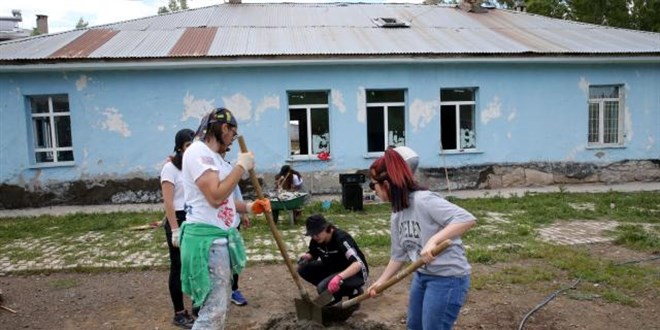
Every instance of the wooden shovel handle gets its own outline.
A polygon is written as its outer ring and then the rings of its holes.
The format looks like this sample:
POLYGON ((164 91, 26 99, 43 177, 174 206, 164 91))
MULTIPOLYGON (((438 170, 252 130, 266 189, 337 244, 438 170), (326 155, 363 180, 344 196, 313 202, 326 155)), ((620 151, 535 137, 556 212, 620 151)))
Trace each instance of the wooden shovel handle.
MULTIPOLYGON (((379 294, 389 288, 403 279, 420 267, 425 264, 424 260, 421 257, 414 262, 410 264, 405 268, 393 276, 384 283, 376 288, 375 289, 376 293, 379 294)), ((366 299, 370 298, 369 293, 370 292, 366 292, 361 295, 357 297, 351 299, 345 302, 342 302, 341 307, 346 308, 354 305, 366 299)), ((431 251, 431 253, 434 257, 436 256, 445 249, 450 246, 452 242, 449 238, 437 244, 431 251)))
MULTIPOLYGON (((286 247, 277 228, 270 211, 266 211, 265 214, 269 227, 287 267, 295 283, 298 288, 302 298, 306 301, 311 301, 308 293, 302 284, 299 276, 297 272, 290 261, 286 247)), ((249 174, 252 184, 258 198, 260 199, 264 198, 263 193, 254 169, 250 169, 249 174)), ((249 152, 243 136, 239 135, 238 142, 242 153, 249 152)))

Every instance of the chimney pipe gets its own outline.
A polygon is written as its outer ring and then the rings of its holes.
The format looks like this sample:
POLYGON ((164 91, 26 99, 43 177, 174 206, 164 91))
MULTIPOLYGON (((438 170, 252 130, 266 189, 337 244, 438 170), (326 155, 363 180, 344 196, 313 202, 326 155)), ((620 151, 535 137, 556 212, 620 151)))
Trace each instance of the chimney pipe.
POLYGON ((231 4, 241 4, 242 2, 242 0, 228 0, 228 3, 231 4))
POLYGON ((37 30, 39 34, 48 34, 48 16, 46 15, 42 15, 36 14, 37 18, 36 20, 37 26, 37 30))

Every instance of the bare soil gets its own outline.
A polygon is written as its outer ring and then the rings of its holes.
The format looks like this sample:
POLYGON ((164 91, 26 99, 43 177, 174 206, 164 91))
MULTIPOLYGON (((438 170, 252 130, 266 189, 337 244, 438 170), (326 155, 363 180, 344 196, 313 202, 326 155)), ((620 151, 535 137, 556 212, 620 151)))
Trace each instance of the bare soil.
MULTIPOLYGON (((75 273, 57 273, 46 275, 5 276, 0 278, 3 305, 16 311, 15 314, 0 308, 0 329, 179 329, 171 325, 172 309, 167 290, 167 271, 157 270, 137 271, 123 272, 75 273)), ((524 329, 660 329, 660 322, 657 317, 660 307, 660 300, 651 292, 644 296, 634 297, 639 304, 632 306, 608 303, 599 298, 573 300, 568 294, 560 294, 532 315, 525 324, 524 329)), ((228 330, 269 329, 322 329, 318 325, 297 320, 293 301, 299 294, 284 265, 252 265, 246 269, 240 280, 241 290, 250 303, 245 307, 230 306, 228 330)), ((503 284, 496 290, 471 290, 455 329, 518 329, 523 316, 542 302, 559 287, 571 286, 571 279, 557 278, 553 288, 549 283, 547 290, 520 285, 503 284)), ((364 330, 405 329, 408 278, 377 298, 364 301, 359 309, 345 322, 330 325, 327 329, 359 329, 364 330)), ((585 247, 589 252, 598 257, 619 261, 642 259, 650 256, 605 244, 598 244, 585 247)), ((479 276, 499 269, 507 265, 499 264, 492 266, 474 265, 474 275, 479 276)), ((372 273, 373 280, 382 272, 383 267, 374 267, 372 273)), ((658 260, 647 263, 660 269, 658 260)), ((588 282, 579 285, 594 285, 588 282)), ((311 286, 308 291, 314 296, 311 286)))

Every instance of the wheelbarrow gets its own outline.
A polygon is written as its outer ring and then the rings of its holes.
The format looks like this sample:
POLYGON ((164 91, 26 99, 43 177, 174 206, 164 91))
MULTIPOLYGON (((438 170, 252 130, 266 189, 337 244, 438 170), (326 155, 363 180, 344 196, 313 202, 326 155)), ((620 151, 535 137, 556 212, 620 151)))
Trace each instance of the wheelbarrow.
POLYGON ((308 195, 307 193, 299 193, 289 193, 270 198, 271 205, 273 218, 275 223, 277 224, 279 216, 280 211, 284 211, 289 213, 289 224, 292 225, 295 223, 295 214, 294 210, 301 208, 303 206, 308 195))
MULTIPOLYGON (((285 245, 277 228, 271 212, 264 212, 270 229, 276 242, 285 264, 291 275, 293 280, 299 291, 301 298, 296 298, 294 302, 298 319, 303 320, 308 320, 323 324, 322 307, 332 301, 332 296, 318 296, 313 302, 309 294, 302 284, 301 280, 290 259, 285 245)), ((262 190, 254 170, 252 169, 248 171, 258 199, 263 199, 264 197, 262 190)), ((248 150, 243 136, 238 135, 238 141, 241 152, 247 152, 248 150)))

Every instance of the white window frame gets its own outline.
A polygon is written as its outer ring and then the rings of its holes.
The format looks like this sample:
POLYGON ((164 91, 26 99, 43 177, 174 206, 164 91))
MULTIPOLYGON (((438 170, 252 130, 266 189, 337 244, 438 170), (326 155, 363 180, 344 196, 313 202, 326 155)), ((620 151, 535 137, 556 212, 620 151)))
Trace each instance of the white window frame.
MULTIPOLYGON (((405 119, 406 105, 405 100, 401 102, 381 102, 365 103, 365 108, 367 112, 370 107, 383 107, 383 133, 384 145, 385 149, 387 149, 390 145, 403 146, 405 145, 406 136, 405 119), (403 115, 404 131, 404 142, 401 144, 390 143, 389 138, 389 107, 402 107, 404 111, 403 115)), ((386 150, 376 150, 370 151, 368 149, 368 154, 375 153, 381 153, 386 150)), ((392 89, 392 91, 404 91, 404 99, 405 97, 405 90, 397 89, 392 89)), ((368 90, 366 92, 368 93, 372 90, 368 90)), ((369 141, 367 140, 367 145, 369 144, 369 141)), ((384 91, 383 89, 378 91, 384 91)), ((369 138, 367 134, 367 138, 369 138)))
POLYGON ((587 127, 587 142, 589 147, 604 147, 615 146, 617 147, 623 145, 624 138, 623 127, 624 129, 623 123, 624 119, 623 114, 623 85, 617 84, 613 84, 609 85, 590 85, 588 89, 600 87, 617 87, 618 93, 618 98, 592 98, 589 90, 589 97, 587 111, 587 116, 588 120, 587 127), (617 129, 615 142, 605 142, 606 129, 605 116, 605 104, 608 102, 616 102, 617 106, 618 106, 616 119, 617 121, 616 125, 617 129), (591 121, 594 119, 598 121, 598 133, 597 141, 589 141, 592 134, 591 129, 591 121), (592 118, 591 113, 591 106, 596 104, 598 113, 596 118, 592 118))
MULTIPOLYGON (((474 147, 470 148, 462 148, 461 145, 462 138, 461 137, 461 132, 460 124, 461 120, 460 115, 460 109, 461 105, 472 105, 472 110, 473 130, 475 135, 476 136, 476 101, 477 87, 465 87, 463 88, 442 88, 440 91, 442 95, 442 90, 455 89, 460 89, 471 90, 473 98, 473 101, 444 101, 440 100, 440 111, 442 111, 443 106, 453 106, 455 113, 455 124, 454 122, 456 132, 455 137, 456 145, 456 149, 447 149, 441 144, 441 151, 472 151, 477 149, 476 137, 475 138, 474 147)), ((441 131, 443 123, 441 121, 440 126, 441 131)), ((442 138, 440 140, 442 143, 442 138)), ((439 115, 442 117, 442 114, 439 115)))
MULTIPOLYGON (((69 147, 59 147, 53 142, 57 141, 57 135, 55 127, 55 117, 69 117, 69 121, 71 121, 71 115, 70 108, 65 112, 55 112, 53 108, 53 97, 64 96, 62 95, 35 95, 28 97, 30 106, 30 115, 33 152, 32 153, 32 162, 37 165, 62 164, 71 164, 75 162, 71 160, 62 161, 58 159, 58 152, 67 151, 73 152, 73 145, 69 147), (48 98, 48 112, 42 113, 34 113, 32 107, 32 100, 33 100, 39 98, 48 98), (44 128, 47 132, 42 132, 46 142, 47 147, 38 147, 37 131, 44 128), (45 153, 51 154, 50 161, 38 161, 39 157, 36 155, 39 153, 45 153), (48 123, 48 127, 38 127, 37 123, 39 119, 46 119, 48 123)), ((67 99, 68 103, 68 95, 64 95, 67 99)))
MULTIPOLYGON (((293 105, 289 104, 288 109, 288 124, 291 120, 291 110, 305 110, 307 128, 306 131, 307 145, 307 149, 304 154, 302 149, 299 154, 291 154, 291 137, 287 136, 290 156, 289 157, 290 160, 317 160, 320 151, 330 152, 330 119, 329 92, 319 91, 325 93, 327 97, 325 104, 318 103, 312 104, 297 104, 293 105), (328 124, 327 122, 328 130, 328 147, 324 150, 319 150, 319 152, 314 153, 314 147, 312 129, 312 111, 316 111, 319 110, 328 110, 328 124)), ((306 91, 293 90, 295 91, 288 91, 287 95, 298 93, 305 93, 306 91)))

